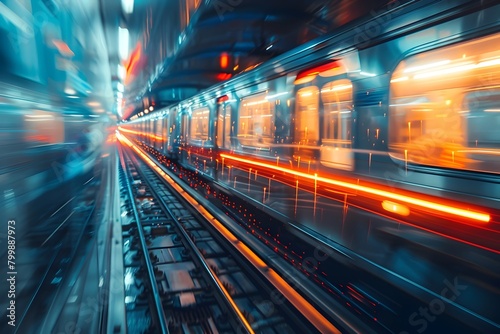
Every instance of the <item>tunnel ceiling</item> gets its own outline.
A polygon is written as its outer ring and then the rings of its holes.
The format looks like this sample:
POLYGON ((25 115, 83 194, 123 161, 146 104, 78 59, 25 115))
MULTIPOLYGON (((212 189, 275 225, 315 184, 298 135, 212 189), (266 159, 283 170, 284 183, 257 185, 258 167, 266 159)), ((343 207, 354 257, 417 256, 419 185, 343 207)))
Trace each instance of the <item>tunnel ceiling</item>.
POLYGON ((367 13, 372 8, 382 6, 390 1, 348 0, 294 0, 286 1, 260 0, 182 0, 173 1, 153 0, 135 0, 132 14, 124 13, 120 0, 101 0, 102 19, 105 26, 112 80, 115 90, 119 82, 125 83, 123 115, 125 119, 153 104, 158 107, 172 104, 193 95, 200 90, 227 79, 250 67, 258 64, 328 32, 367 13), (128 29, 130 36, 127 59, 121 60, 119 56, 118 26, 128 29))

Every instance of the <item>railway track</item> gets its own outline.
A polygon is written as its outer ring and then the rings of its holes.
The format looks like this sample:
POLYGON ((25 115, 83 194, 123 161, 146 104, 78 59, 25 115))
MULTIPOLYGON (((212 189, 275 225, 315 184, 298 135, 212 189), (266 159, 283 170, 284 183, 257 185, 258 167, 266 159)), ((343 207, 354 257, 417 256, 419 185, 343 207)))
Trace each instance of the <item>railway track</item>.
MULTIPOLYGON (((174 174, 173 179, 180 184, 185 184, 186 188, 200 196, 200 202, 206 202, 224 212, 226 216, 225 223, 238 238, 250 246, 266 263, 269 272, 273 270, 295 287, 295 290, 306 296, 315 309, 323 314, 343 332, 393 332, 399 328, 408 329, 411 324, 407 321, 415 308, 439 297, 431 292, 424 292, 413 282, 389 276, 384 268, 380 268, 368 263, 350 250, 339 247, 329 249, 325 246, 320 246, 318 237, 294 224, 284 222, 258 212, 260 205, 254 201, 234 196, 233 192, 222 185, 211 183, 196 169, 186 169, 169 160, 153 149, 136 142, 140 149, 131 142, 124 140, 129 146, 134 148, 142 158, 161 173, 174 174), (391 297, 387 298, 387 291, 391 291, 391 297)), ((457 308, 451 303, 446 306, 450 313, 442 314, 431 324, 434 330, 450 328, 461 331, 465 328, 471 331, 478 328, 491 328, 496 326, 490 323, 473 324, 477 317, 468 310, 457 308)), ((447 254, 440 253, 432 255, 449 262, 451 258, 447 254)), ((473 270, 465 263, 460 263, 463 272, 473 270)), ((486 273, 481 279, 487 281, 493 279, 486 273)), ((293 304, 302 310, 308 309, 293 304)), ((416 245, 409 245, 411 250, 416 245)), ((426 253, 430 250, 420 249, 426 253)), ((322 329, 318 330, 322 332, 329 332, 322 329)), ((460 276, 461 281, 467 279, 460 276)), ((453 271, 448 276, 453 277, 453 271)))
POLYGON ((129 332, 195 333, 252 333, 256 332, 275 333, 309 333, 318 332, 316 328, 282 296, 277 296, 278 290, 263 278, 247 260, 234 250, 232 243, 217 233, 202 215, 183 199, 152 169, 122 147, 120 180, 126 213, 124 217, 123 228, 127 325, 129 332))

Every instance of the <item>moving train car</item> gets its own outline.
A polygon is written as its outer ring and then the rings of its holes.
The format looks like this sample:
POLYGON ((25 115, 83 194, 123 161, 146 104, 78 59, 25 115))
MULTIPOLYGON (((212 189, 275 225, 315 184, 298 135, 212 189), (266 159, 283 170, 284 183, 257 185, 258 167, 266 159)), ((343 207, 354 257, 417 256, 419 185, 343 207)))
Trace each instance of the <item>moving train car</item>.
MULTIPOLYGON (((500 271, 500 175, 500 49, 500 5, 495 1, 396 1, 380 12, 341 28, 327 37, 304 45, 176 105, 131 119, 119 127, 123 132, 187 167, 194 169, 241 196, 313 235, 317 241, 355 251, 360 259, 378 268, 396 285, 415 290, 424 305, 435 298, 445 301, 446 312, 459 319, 473 319, 480 331, 500 330, 500 318, 494 307, 500 298, 496 284, 500 271), (460 297, 439 295, 449 281, 461 282, 468 288, 460 297), (478 283, 477 269, 486 277, 478 283)), ((421 332, 423 325, 409 311, 408 330, 421 332)))

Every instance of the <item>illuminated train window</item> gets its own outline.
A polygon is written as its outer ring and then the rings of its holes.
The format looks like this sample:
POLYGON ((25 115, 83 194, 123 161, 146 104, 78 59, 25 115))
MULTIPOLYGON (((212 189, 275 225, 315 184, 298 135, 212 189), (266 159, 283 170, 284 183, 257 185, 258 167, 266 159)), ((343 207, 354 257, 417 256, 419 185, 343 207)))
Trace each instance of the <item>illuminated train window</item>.
POLYGON ((321 150, 321 164, 331 167, 351 170, 353 166, 352 145, 352 109, 353 105, 352 96, 352 85, 350 80, 343 79, 330 82, 324 85, 321 90, 321 97, 323 104, 324 116, 322 141, 321 150))
POLYGON ((190 129, 190 140, 201 141, 205 141, 209 140, 209 109, 206 107, 193 110, 191 118, 190 129))
POLYGON ((319 124, 319 98, 318 100, 319 89, 315 86, 300 88, 296 95, 296 109, 295 132, 295 140, 298 145, 317 145, 320 137, 319 124))
POLYGON ((240 143, 245 146, 260 147, 269 147, 273 140, 274 122, 274 110, 271 106, 271 104, 266 98, 266 94, 260 94, 242 99, 240 105, 238 121, 238 139, 240 143))
POLYGON ((391 97, 389 109, 389 126, 390 132, 389 145, 392 157, 410 163, 498 173, 498 165, 500 161, 500 97, 500 34, 491 36, 416 55, 401 62, 393 73, 391 81, 391 97))

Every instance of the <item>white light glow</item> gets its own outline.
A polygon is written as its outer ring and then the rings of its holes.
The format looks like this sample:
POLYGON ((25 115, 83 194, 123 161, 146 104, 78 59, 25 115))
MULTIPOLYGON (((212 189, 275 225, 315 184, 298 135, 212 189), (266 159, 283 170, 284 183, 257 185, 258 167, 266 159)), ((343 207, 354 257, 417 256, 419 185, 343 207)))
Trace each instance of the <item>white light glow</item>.
POLYGON ((273 95, 270 95, 266 96, 266 98, 267 100, 274 99, 277 97, 282 96, 288 94, 288 92, 279 92, 281 93, 277 93, 273 95))
POLYGON ((119 27, 119 52, 120 58, 125 61, 128 57, 129 49, 129 33, 128 29, 119 27))
POLYGON ((402 77, 396 78, 391 80, 390 82, 393 83, 397 82, 406 81, 409 79, 408 76, 404 76, 402 77))
POLYGON ((246 103, 246 104, 243 105, 245 106, 250 106, 266 103, 268 103, 268 100, 266 99, 262 100, 256 101, 246 103))
POLYGON ((76 91, 74 89, 70 88, 65 88, 64 92, 69 95, 75 95, 76 93, 76 91))
POLYGON ((476 68, 476 64, 463 64, 465 65, 456 66, 449 68, 421 73, 414 76, 414 79, 419 79, 432 77, 439 76, 456 73, 466 71, 472 70, 472 69, 476 68))
POLYGON ((122 8, 125 14, 129 14, 133 13, 134 5, 134 0, 121 0, 122 6, 122 8))
POLYGON ((126 75, 126 70, 123 65, 118 65, 117 70, 117 75, 120 79, 124 79, 126 75))
POLYGON ((348 90, 352 88, 352 85, 348 84, 350 85, 337 85, 330 88, 326 88, 321 90, 322 93, 326 92, 335 91, 348 90))
POLYGON ((418 66, 410 67, 404 70, 403 73, 408 73, 431 68, 441 66, 450 63, 450 60, 442 60, 444 61, 440 61, 423 65, 418 66))

